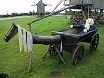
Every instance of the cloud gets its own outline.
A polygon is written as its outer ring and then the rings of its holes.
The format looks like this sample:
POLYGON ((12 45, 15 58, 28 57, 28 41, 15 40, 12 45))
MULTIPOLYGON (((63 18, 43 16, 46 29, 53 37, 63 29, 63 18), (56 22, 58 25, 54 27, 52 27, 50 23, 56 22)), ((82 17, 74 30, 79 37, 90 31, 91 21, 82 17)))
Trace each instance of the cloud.
MULTIPOLYGON (((36 6, 32 6, 30 5, 34 5, 40 0, 0 0, 0 14, 6 14, 8 10, 8 12, 9 14, 15 12, 19 13, 24 12, 34 11, 33 10, 36 12, 36 6)), ((46 6, 46 11, 52 11, 57 4, 60 0, 44 0, 42 1, 46 4, 52 4, 52 6, 46 6)), ((63 7, 63 6, 62 4, 59 8, 63 7)))

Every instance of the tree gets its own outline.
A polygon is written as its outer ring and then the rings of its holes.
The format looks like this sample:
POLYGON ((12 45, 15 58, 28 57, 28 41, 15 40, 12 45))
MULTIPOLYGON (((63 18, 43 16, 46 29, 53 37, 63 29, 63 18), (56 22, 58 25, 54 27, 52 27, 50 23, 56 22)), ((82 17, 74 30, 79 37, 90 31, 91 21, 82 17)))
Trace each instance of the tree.
POLYGON ((35 15, 36 14, 34 10, 33 11, 33 15, 35 15))
POLYGON ((30 11, 29 10, 29 15, 33 15, 34 14, 30 11))

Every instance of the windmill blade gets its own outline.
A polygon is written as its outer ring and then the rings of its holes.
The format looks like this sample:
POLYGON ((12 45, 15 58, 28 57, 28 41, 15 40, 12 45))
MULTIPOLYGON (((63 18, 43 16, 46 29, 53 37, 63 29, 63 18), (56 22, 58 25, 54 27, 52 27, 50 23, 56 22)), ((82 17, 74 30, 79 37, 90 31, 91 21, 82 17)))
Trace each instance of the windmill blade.
POLYGON ((60 0, 59 2, 53 10, 52 12, 54 12, 59 5, 60 7, 60 5, 63 1, 64 0, 60 0))
POLYGON ((47 4, 45 5, 52 6, 52 4, 51 4, 47 4))
POLYGON ((36 5, 30 5, 33 6, 38 6, 36 5))

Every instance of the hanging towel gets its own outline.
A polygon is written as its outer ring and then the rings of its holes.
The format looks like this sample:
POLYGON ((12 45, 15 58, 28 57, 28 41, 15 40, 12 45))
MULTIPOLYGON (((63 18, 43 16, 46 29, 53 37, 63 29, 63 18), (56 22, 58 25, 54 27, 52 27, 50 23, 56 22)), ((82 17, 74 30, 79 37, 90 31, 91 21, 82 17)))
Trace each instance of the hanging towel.
POLYGON ((31 52, 32 51, 32 47, 33 41, 32 35, 28 30, 27 33, 27 40, 28 52, 31 52))
POLYGON ((23 42, 24 50, 26 53, 27 47, 27 37, 26 39, 27 35, 26 37, 26 31, 27 30, 23 29, 23 42))
POLYGON ((20 53, 22 52, 23 42, 22 43, 23 38, 22 33, 22 28, 20 26, 16 26, 18 27, 18 33, 19 41, 20 53))
POLYGON ((27 31, 19 26, 17 26, 18 27, 19 47, 20 47, 20 54, 22 51, 24 47, 24 51, 27 51, 28 48, 28 52, 31 52, 32 51, 33 38, 32 38, 32 34, 29 31, 27 31), (26 34, 26 33, 28 33, 26 34), (26 36, 27 35, 27 36, 26 36))

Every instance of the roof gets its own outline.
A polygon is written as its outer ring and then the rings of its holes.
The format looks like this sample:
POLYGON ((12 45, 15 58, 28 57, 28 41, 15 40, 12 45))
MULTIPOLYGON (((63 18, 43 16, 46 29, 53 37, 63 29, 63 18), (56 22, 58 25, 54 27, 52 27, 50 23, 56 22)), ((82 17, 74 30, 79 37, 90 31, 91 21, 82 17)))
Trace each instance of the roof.
POLYGON ((48 5, 44 4, 42 0, 41 0, 35 5, 42 5, 46 6, 48 5))

